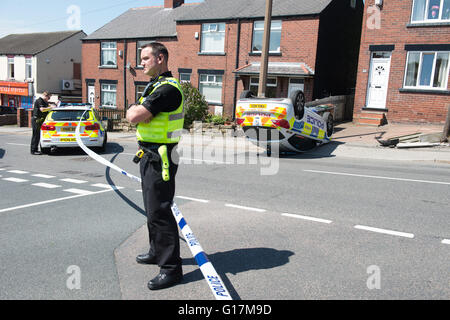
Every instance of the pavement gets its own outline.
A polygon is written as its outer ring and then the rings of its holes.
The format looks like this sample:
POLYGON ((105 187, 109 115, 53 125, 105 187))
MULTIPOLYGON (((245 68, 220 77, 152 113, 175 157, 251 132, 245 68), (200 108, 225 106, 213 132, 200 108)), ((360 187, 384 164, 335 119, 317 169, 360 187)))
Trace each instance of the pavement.
MULTIPOLYGON (((398 148, 384 147, 377 141, 376 137, 383 140, 388 140, 392 138, 418 134, 439 135, 443 132, 444 125, 416 124, 409 124, 391 123, 381 126, 370 126, 358 125, 351 122, 337 124, 331 142, 314 149, 308 153, 324 157, 346 157, 368 159, 388 160, 411 161, 429 161, 443 163, 450 163, 450 142, 442 143, 431 146, 418 146, 411 144, 410 148, 398 148)), ((247 142, 243 136, 234 137, 228 136, 224 139, 234 141, 229 143, 222 141, 215 136, 207 134, 201 142, 204 145, 212 142, 216 144, 221 143, 239 150, 240 146, 246 150, 244 146, 247 142)), ((108 132, 108 141, 125 140, 135 141, 135 132, 116 132, 108 132)), ((31 128, 23 127, 19 127, 16 125, 8 125, 4 126, 0 126, 0 133, 31 134, 31 128)), ((181 141, 181 145, 197 142, 188 138, 181 141)), ((254 147, 260 151, 264 150, 254 147)))

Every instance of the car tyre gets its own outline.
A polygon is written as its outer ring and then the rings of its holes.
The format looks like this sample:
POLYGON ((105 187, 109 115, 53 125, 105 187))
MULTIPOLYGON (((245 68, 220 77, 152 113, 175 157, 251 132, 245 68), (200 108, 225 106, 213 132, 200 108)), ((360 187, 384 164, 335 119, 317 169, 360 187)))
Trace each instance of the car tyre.
POLYGON ((241 99, 251 98, 253 97, 253 93, 249 90, 245 90, 241 93, 240 98, 241 99))
POLYGON ((50 148, 44 147, 43 148, 41 144, 40 146, 41 152, 44 154, 48 154, 46 155, 50 154, 50 150, 51 152, 50 148))
POLYGON ((323 116, 324 119, 326 123, 327 136, 330 138, 334 131, 334 120, 332 114, 329 112, 325 112, 323 116))
POLYGON ((302 90, 296 90, 291 93, 289 97, 291 99, 296 119, 300 120, 302 119, 304 115, 305 101, 305 96, 302 90))
POLYGON ((105 134, 102 146, 99 149, 99 151, 103 153, 104 152, 106 151, 107 139, 107 133, 105 130, 105 134))

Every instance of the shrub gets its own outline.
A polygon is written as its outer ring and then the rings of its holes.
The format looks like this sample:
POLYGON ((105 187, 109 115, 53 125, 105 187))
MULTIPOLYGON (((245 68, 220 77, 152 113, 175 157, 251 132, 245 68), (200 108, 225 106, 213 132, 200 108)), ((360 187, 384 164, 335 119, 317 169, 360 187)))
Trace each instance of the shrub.
POLYGON ((208 115, 208 105, 206 101, 204 96, 200 93, 198 89, 192 86, 191 82, 182 82, 181 85, 184 95, 185 100, 184 103, 185 112, 184 127, 187 130, 194 121, 205 121, 208 115))

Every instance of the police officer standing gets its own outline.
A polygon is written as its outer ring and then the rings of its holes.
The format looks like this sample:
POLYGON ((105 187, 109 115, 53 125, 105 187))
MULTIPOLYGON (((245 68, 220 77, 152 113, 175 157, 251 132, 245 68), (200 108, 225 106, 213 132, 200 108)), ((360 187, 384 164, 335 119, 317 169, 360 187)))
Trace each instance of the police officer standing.
POLYGON ((47 114, 53 107, 49 107, 49 99, 51 98, 51 94, 44 90, 42 97, 37 99, 34 104, 32 115, 32 136, 30 149, 32 155, 39 155, 42 153, 38 150, 39 148, 40 136, 40 132, 41 126, 44 121, 47 114))
POLYGON ((172 159, 170 155, 180 139, 184 121, 183 105, 184 99, 182 90, 179 81, 173 77, 168 68, 168 50, 163 44, 155 42, 142 46, 141 58, 144 74, 148 75, 151 79, 138 103, 129 107, 126 117, 129 122, 138 124, 136 134, 139 145, 140 169, 144 207, 146 212, 150 246, 149 252, 136 257, 137 263, 148 264, 157 264, 160 268, 159 274, 148 282, 148 289, 155 290, 166 288, 181 282, 183 277, 178 228, 176 221, 172 213, 171 208, 175 192, 175 178, 178 166, 172 159))

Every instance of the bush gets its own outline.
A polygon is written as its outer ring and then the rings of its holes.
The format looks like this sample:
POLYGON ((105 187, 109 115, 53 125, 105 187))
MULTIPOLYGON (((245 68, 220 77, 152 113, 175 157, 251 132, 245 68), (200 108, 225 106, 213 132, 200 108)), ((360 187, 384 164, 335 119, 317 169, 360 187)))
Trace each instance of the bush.
POLYGON ((215 115, 209 114, 206 120, 206 122, 215 124, 216 125, 221 125, 226 124, 224 123, 228 121, 228 119, 227 117, 223 117, 219 115, 215 115))
POLYGON ((208 114, 208 105, 204 97, 197 88, 193 87, 191 83, 187 82, 183 82, 181 85, 184 95, 185 100, 184 103, 185 112, 184 127, 186 129, 188 129, 194 121, 206 121, 208 114))

